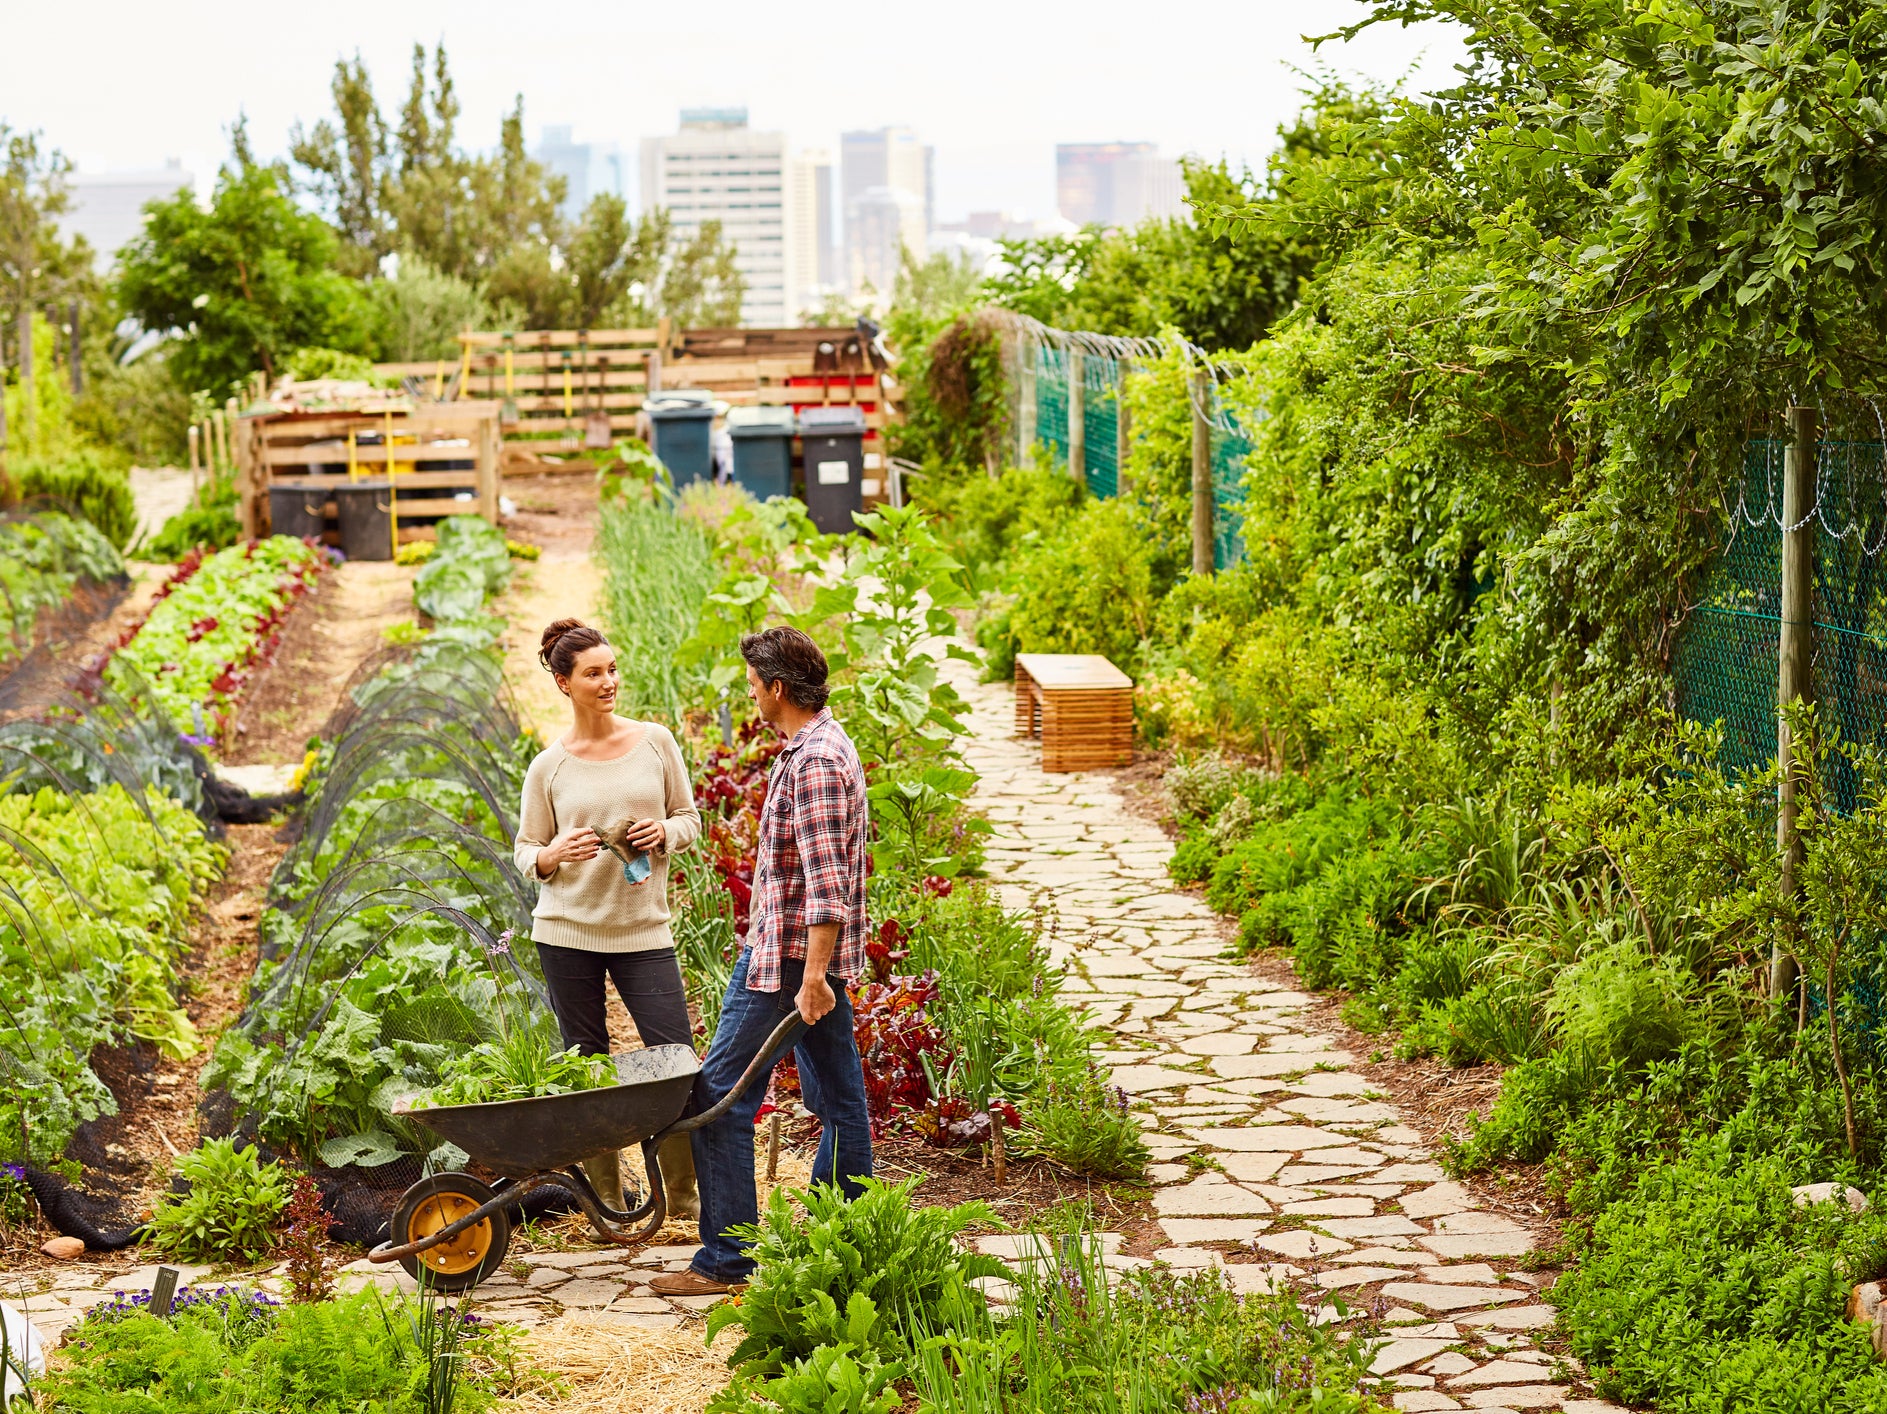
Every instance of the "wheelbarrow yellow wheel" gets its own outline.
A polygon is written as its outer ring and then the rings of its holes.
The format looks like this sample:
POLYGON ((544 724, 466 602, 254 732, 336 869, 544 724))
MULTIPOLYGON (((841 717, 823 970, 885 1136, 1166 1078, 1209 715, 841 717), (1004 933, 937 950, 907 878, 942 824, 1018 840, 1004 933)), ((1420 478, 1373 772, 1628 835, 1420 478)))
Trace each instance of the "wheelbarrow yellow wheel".
MULTIPOLYGON (((458 1292, 471 1288, 497 1271, 507 1253, 511 1227, 507 1209, 493 1212, 448 1241, 399 1260, 407 1272, 425 1285, 444 1292, 458 1292)), ((389 1223, 391 1245, 400 1246, 435 1235, 497 1196, 489 1186, 464 1173, 448 1172, 429 1176, 407 1190, 389 1223)))

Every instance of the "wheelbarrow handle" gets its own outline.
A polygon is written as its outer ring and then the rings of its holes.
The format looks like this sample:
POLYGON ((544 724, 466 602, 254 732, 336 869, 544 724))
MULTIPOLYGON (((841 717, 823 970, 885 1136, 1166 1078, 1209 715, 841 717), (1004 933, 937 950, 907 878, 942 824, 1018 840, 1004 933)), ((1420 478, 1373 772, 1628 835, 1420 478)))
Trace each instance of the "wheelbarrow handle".
POLYGON ((690 1133, 720 1119, 760 1076, 764 1075, 798 1040, 809 1028, 795 1008, 779 1023, 734 1085, 716 1104, 701 1113, 679 1120, 662 1131, 650 1142, 657 1143, 672 1135, 690 1133))

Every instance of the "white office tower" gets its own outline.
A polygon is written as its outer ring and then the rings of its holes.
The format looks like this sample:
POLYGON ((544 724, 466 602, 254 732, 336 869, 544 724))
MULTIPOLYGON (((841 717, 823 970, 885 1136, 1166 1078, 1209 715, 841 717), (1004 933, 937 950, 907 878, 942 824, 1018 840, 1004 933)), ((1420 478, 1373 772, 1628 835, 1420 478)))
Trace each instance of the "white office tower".
POLYGON ((580 220, 593 197, 600 194, 627 196, 625 157, 618 145, 574 141, 572 125, 546 125, 541 130, 540 141, 533 156, 551 172, 566 179, 566 195, 560 213, 572 223, 580 220))
POLYGON ((83 235, 92 246, 100 269, 110 268, 122 247, 143 233, 146 203, 171 198, 181 189, 194 189, 194 176, 173 159, 162 168, 95 173, 76 173, 69 178, 70 205, 58 220, 68 236, 83 235))
POLYGON ((1076 226, 1131 227, 1146 219, 1184 216, 1182 173, 1177 162, 1160 156, 1154 143, 1063 144, 1056 146, 1058 214, 1076 226))
POLYGON ((677 135, 643 139, 640 178, 643 213, 665 207, 671 214, 676 234, 684 240, 696 236, 705 222, 718 221, 736 253, 736 263, 745 283, 741 323, 755 327, 783 327, 794 324, 802 299, 794 282, 800 269, 793 218, 794 190, 785 135, 748 129, 746 108, 683 109, 677 135))
POLYGON ((841 140, 841 191, 845 215, 846 271, 853 295, 863 294, 867 282, 880 298, 888 298, 898 267, 900 242, 918 259, 924 259, 932 214, 933 150, 922 144, 913 128, 895 126, 843 133, 841 140))
POLYGON ((794 155, 789 163, 791 229, 788 240, 794 263, 789 282, 797 297, 797 307, 790 311, 796 317, 818 307, 826 294, 838 292, 837 254, 833 248, 832 184, 832 164, 830 152, 824 149, 805 149, 794 155))

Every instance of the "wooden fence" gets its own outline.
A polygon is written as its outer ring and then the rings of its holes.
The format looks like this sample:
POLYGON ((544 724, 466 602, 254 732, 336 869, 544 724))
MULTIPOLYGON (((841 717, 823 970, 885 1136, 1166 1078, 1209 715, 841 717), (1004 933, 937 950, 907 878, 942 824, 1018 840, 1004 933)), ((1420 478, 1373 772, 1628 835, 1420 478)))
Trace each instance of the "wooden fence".
POLYGON ((673 331, 664 324, 654 328, 463 333, 459 361, 377 364, 377 373, 408 379, 415 396, 499 406, 504 474, 592 470, 589 453, 608 447, 617 436, 647 430, 640 417, 648 395, 666 389, 706 389, 731 406, 769 404, 801 407, 856 403, 865 413, 867 472, 881 466, 890 376, 866 340, 853 329, 700 329, 673 331))

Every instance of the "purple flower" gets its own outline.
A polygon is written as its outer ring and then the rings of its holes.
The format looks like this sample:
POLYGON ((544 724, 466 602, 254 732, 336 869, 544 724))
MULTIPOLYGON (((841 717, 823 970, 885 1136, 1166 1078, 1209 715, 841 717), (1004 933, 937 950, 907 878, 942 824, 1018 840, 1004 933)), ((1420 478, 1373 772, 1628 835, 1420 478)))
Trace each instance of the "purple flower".
POLYGON ((511 951, 510 944, 515 935, 515 930, 506 928, 487 948, 487 953, 494 956, 501 955, 509 955, 511 951))
POLYGON ((25 1185, 27 1181, 25 1166, 18 1163, 0 1163, 0 1173, 4 1173, 7 1177, 18 1183, 25 1185))

